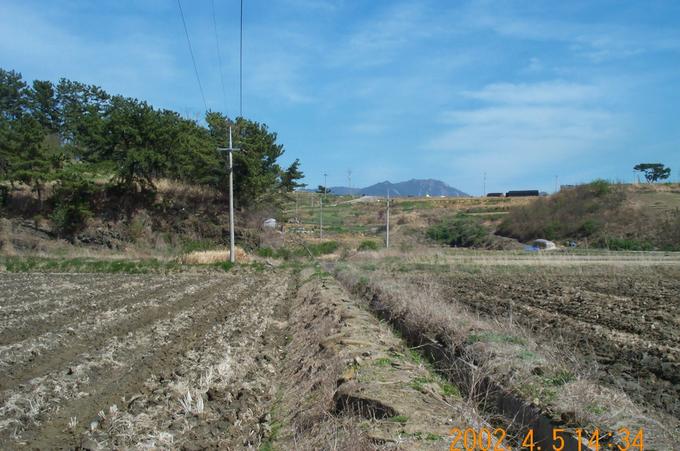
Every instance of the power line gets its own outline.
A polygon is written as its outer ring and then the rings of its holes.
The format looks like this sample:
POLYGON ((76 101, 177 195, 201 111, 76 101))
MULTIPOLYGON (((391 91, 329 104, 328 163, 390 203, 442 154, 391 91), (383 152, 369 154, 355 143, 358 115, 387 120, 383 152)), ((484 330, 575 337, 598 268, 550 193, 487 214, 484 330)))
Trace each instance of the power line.
POLYGON ((212 14, 214 30, 218 61, 221 86, 223 98, 225 114, 227 110, 227 99, 225 86, 222 65, 221 53, 220 49, 216 18, 215 7, 215 1, 211 0, 212 10, 212 14))
POLYGON ((199 88, 202 100, 204 104, 205 110, 207 113, 208 109, 207 104, 202 85, 200 79, 195 58, 191 44, 189 35, 186 23, 181 4, 181 0, 177 0, 178 5, 188 45, 192 61, 195 74, 199 88))
POLYGON ((243 117, 243 0, 240 0, 240 39, 239 62, 239 117, 243 117))

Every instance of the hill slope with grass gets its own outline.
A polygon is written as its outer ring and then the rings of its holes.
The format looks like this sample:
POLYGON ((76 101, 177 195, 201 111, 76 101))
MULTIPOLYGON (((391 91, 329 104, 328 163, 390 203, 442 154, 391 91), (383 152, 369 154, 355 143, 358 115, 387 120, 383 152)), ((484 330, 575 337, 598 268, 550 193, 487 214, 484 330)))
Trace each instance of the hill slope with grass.
POLYGON ((591 183, 562 191, 549 197, 539 198, 528 204, 512 208, 498 227, 497 234, 518 239, 524 242, 539 238, 561 241, 575 241, 584 245, 619 250, 680 250, 680 184, 652 185, 629 185, 613 184, 603 180, 598 180, 591 183))

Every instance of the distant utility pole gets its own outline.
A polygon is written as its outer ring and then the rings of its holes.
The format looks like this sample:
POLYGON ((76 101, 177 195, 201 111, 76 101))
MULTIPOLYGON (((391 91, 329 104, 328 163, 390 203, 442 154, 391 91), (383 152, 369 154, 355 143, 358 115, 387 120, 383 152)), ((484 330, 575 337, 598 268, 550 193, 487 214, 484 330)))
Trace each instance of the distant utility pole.
POLYGON ((233 148, 232 137, 232 126, 229 125, 229 148, 217 148, 218 151, 228 151, 229 173, 229 213, 230 235, 230 261, 235 264, 235 241, 234 230, 233 185, 233 156, 232 158, 233 151, 238 151, 238 148, 233 148))
POLYGON ((390 230, 390 194, 389 189, 388 187, 387 194, 387 201, 386 222, 386 248, 389 248, 390 230))
POLYGON ((483 196, 486 196, 486 172, 484 172, 483 177, 483 196))
POLYGON ((327 175, 328 174, 324 173, 324 178, 323 195, 321 196, 320 203, 320 239, 323 239, 323 202, 325 198, 327 191, 327 186, 326 188, 327 180, 327 175))
POLYGON ((351 187, 352 189, 351 177, 352 173, 351 169, 348 169, 347 173, 348 175, 348 186, 350 191, 350 195, 351 197, 352 193, 351 187))
POLYGON ((558 184, 559 179, 558 175, 555 175, 555 192, 558 192, 559 188, 559 182, 558 184))

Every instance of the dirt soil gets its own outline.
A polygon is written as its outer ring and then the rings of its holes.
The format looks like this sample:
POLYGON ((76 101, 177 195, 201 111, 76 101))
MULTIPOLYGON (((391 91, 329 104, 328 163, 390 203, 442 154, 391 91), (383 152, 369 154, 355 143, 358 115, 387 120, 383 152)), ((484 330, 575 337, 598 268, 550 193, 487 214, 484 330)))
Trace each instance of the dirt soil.
POLYGON ((545 270, 498 272, 482 271, 476 274, 458 273, 454 276, 438 275, 437 279, 448 288, 446 292, 450 299, 462 302, 473 310, 494 318, 507 318, 512 312, 513 318, 532 330, 537 339, 552 342, 577 353, 579 358, 589 361, 601 380, 608 384, 622 389, 636 401, 651 405, 680 418, 680 272, 677 267, 621 267, 615 268, 590 266, 586 272, 580 267, 565 267, 557 271, 545 270))
POLYGON ((284 317, 290 279, 287 273, 269 272, 266 277, 251 271, 237 271, 229 274, 196 275, 186 274, 156 276, 65 274, 0 274, 0 331, 0 448, 7 449, 26 447, 44 449, 66 448, 105 449, 122 447, 196 449, 257 447, 268 432, 266 420, 274 390, 269 381, 274 374, 284 333, 278 326, 277 317, 284 317))
POLYGON ((460 395, 457 387, 437 376, 394 332, 320 269, 301 271, 238 267, 227 273, 185 273, 158 275, 23 273, 0 273, 0 449, 325 449, 447 449, 450 428, 491 427, 460 395))

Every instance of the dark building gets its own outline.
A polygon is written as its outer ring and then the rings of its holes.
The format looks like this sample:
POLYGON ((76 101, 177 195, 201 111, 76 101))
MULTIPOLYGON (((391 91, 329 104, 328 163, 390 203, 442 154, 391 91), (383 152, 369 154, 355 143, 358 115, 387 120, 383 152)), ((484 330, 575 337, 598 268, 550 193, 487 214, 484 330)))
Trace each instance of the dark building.
POLYGON ((494 193, 489 193, 488 192, 487 197, 502 197, 505 195, 502 193, 498 192, 492 192, 494 193))
POLYGON ((524 197, 535 196, 539 196, 539 191, 537 190, 517 190, 515 191, 509 191, 506 193, 506 197, 524 197))

